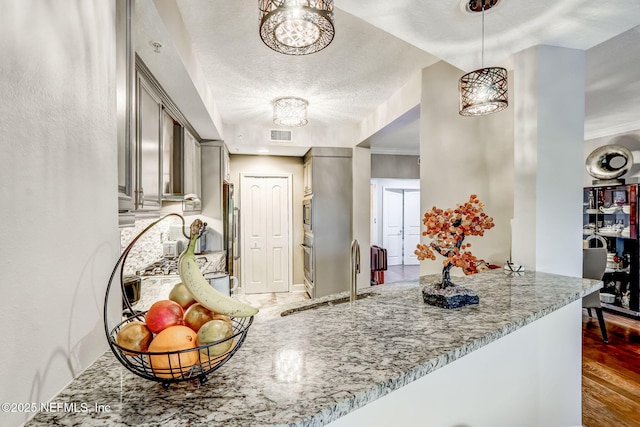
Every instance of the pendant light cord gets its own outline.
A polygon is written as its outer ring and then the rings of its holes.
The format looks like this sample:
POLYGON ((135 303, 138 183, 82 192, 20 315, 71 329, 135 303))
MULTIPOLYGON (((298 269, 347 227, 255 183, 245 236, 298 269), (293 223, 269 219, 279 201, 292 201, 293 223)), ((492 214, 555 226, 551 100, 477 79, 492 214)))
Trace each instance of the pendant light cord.
POLYGON ((482 40, 481 59, 481 68, 484 68, 484 22, 485 0, 481 0, 482 2, 482 40))

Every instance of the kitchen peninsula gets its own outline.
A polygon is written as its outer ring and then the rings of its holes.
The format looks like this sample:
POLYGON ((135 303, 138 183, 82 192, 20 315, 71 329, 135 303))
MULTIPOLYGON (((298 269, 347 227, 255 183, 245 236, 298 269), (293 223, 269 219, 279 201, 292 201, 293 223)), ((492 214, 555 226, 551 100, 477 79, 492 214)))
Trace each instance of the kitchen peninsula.
MULTIPOLYGON (((420 283, 387 284, 360 291, 378 294, 352 302, 304 309, 330 298, 312 300, 299 305, 282 318, 259 312, 242 348, 220 369, 211 374, 204 385, 194 382, 173 384, 166 391, 160 384, 138 378, 122 367, 109 350, 51 401, 86 404, 88 411, 39 412, 27 426, 74 425, 99 425, 132 426, 136 425, 287 426, 431 425, 435 426, 580 425, 581 325, 581 297, 600 289, 602 282, 534 272, 515 275, 495 270, 453 280, 478 292, 480 304, 450 311, 423 303, 420 283)), ((436 278, 425 276, 420 281, 428 283, 436 278)))

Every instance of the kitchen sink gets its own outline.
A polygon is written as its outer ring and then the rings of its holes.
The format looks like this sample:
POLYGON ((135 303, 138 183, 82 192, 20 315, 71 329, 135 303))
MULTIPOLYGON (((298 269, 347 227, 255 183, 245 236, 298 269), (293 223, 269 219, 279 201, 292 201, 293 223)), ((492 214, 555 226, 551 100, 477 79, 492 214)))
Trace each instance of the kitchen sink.
MULTIPOLYGON (((280 315, 282 317, 299 312, 326 306, 331 306, 345 303, 350 302, 350 296, 345 296, 323 301, 313 302, 303 306, 285 310, 280 315)), ((378 293, 368 292, 367 293, 357 294, 356 300, 364 299, 379 295, 378 293)))

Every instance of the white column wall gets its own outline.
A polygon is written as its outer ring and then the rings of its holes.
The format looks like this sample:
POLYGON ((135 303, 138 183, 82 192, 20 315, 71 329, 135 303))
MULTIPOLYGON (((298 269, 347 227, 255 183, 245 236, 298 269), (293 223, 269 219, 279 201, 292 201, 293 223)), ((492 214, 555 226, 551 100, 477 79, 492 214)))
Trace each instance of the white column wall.
MULTIPOLYGON (((458 79, 464 72, 444 62, 439 62, 423 70, 420 133, 421 214, 435 205, 441 209, 454 208, 457 204, 466 202, 471 194, 476 194, 485 205, 484 211, 494 219, 495 227, 487 231, 483 237, 472 237, 464 241, 472 244, 471 251, 477 258, 502 265, 508 258, 511 238, 510 222, 513 215, 513 106, 492 115, 478 117, 463 117, 458 114, 458 79)), ((441 272, 443 257, 438 256, 435 262, 428 260, 421 262, 421 275, 441 272)), ((451 274, 462 275, 461 269, 454 268, 451 274)))
POLYGON ((585 51, 547 46, 537 46, 518 53, 515 57, 515 113, 516 117, 515 138, 515 180, 513 238, 513 261, 523 265, 527 269, 573 276, 581 276, 582 179, 583 173, 585 51))
MULTIPOLYGON (((47 402, 107 349, 102 318, 103 303, 107 281, 120 251, 117 209, 117 173, 115 71, 115 2, 72 0, 49 2, 35 0, 1 1, 0 28, 0 164, 0 268, 1 274, 0 323, 3 328, 0 350, 0 403, 47 402)), ((0 426, 19 426, 33 414, 4 412, 0 413, 0 426)), ((121 299, 115 298, 112 307, 116 313, 121 310, 121 299)))

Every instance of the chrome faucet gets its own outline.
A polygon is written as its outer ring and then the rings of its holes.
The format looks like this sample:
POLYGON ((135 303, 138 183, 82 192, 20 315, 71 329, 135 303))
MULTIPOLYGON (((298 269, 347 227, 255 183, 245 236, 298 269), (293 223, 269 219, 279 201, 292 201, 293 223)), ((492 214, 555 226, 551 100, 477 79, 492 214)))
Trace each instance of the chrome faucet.
POLYGON ((354 239, 351 244, 351 270, 350 293, 350 302, 354 302, 356 300, 357 286, 357 274, 360 273, 360 249, 358 241, 354 239))

